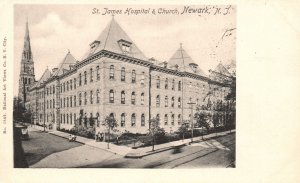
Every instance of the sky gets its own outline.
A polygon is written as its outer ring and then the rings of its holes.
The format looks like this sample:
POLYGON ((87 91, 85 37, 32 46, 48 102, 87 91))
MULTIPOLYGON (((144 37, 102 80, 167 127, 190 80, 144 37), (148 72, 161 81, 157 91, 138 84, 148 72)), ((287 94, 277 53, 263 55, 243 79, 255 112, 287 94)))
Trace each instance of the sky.
POLYGON ((158 10, 159 8, 170 9, 177 9, 179 14, 151 14, 115 14, 114 18, 145 55, 149 58, 153 57, 160 61, 168 61, 182 43, 183 48, 206 74, 220 62, 227 64, 235 60, 235 45, 236 39, 235 30, 231 32, 225 30, 236 29, 236 11, 235 7, 230 7, 230 13, 224 15, 226 6, 217 6, 223 10, 223 13, 214 15, 215 9, 211 6, 190 6, 193 8, 203 8, 207 7, 211 8, 210 14, 198 13, 188 13, 180 14, 184 9, 184 5, 173 6, 159 5, 52 5, 14 5, 14 12, 14 95, 17 95, 21 58, 24 42, 26 19, 28 19, 31 45, 34 63, 36 80, 39 79, 47 67, 50 69, 57 67, 69 50, 74 57, 80 61, 85 53, 89 50, 89 44, 93 42, 107 25, 112 18, 111 14, 104 14, 106 7, 110 10, 120 10, 124 13, 128 7, 135 10, 148 9, 148 8, 158 10), (98 9, 101 14, 92 14, 94 8, 98 9))

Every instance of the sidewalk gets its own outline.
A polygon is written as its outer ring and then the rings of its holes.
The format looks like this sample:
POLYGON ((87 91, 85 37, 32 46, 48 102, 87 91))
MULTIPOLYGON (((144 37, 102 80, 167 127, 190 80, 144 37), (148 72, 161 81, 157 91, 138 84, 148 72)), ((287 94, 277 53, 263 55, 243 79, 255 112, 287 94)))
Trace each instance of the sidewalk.
MULTIPOLYGON (((84 137, 78 136, 77 135, 76 140, 77 142, 97 148, 108 151, 113 153, 118 154, 127 158, 140 158, 153 154, 161 152, 175 148, 181 146, 189 144, 191 141, 191 139, 185 139, 184 141, 180 140, 162 144, 156 145, 155 144, 155 149, 156 150, 152 151, 152 146, 135 149, 125 146, 120 146, 110 143, 109 146, 109 150, 108 147, 107 142, 97 142, 93 139, 89 139, 84 137)), ((68 139, 69 135, 69 134, 64 132, 58 131, 48 131, 49 134, 51 134, 68 139)), ((213 134, 204 135, 204 140, 211 139, 209 138, 217 137, 215 133, 211 133, 213 134)), ((224 132, 218 132, 217 136, 221 136, 229 134, 229 130, 224 132)), ((194 137, 193 140, 194 142, 198 142, 202 141, 202 137, 200 136, 198 137, 194 137)), ((34 128, 37 130, 43 131, 43 128, 38 126, 33 126, 30 128, 34 128)), ((235 130, 231 130, 231 132, 235 132, 235 130)))

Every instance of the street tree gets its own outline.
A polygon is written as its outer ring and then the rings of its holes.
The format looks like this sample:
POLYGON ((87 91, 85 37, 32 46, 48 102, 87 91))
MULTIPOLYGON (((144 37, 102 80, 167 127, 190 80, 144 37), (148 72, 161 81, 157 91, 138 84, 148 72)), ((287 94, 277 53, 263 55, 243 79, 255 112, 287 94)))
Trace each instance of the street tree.
POLYGON ((184 137, 185 135, 188 131, 189 125, 189 120, 188 122, 184 121, 178 129, 178 131, 182 136, 182 141, 184 141, 184 137))
POLYGON ((117 120, 113 117, 115 116, 110 115, 110 116, 105 117, 105 119, 102 124, 102 125, 106 127, 108 131, 108 141, 107 146, 109 150, 109 145, 110 141, 111 131, 115 132, 116 131, 116 127, 118 126, 117 120))
POLYGON ((205 128, 208 132, 209 130, 209 123, 207 121, 207 115, 198 108, 197 107, 197 111, 195 115, 196 122, 197 126, 201 128, 202 130, 202 139, 203 141, 203 136, 204 134, 203 129, 205 128))
POLYGON ((160 123, 158 118, 153 118, 149 120, 149 126, 150 126, 149 130, 149 134, 152 138, 152 151, 154 151, 154 147, 156 142, 156 139, 160 139, 164 138, 165 134, 165 130, 164 129, 160 127, 160 123))

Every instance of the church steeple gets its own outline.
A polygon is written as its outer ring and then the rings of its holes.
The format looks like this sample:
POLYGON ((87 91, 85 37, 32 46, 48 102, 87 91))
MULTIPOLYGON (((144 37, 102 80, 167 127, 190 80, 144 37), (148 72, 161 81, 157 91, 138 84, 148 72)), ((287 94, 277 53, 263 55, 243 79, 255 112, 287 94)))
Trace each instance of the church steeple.
POLYGON ((32 55, 30 41, 29 31, 28 24, 28 19, 26 22, 26 30, 24 38, 24 45, 22 57, 22 60, 27 61, 32 61, 32 55))
POLYGON ((31 48, 29 32, 28 20, 27 19, 26 24, 24 40, 24 44, 21 61, 20 75, 19 78, 19 97, 25 104, 26 100, 26 95, 28 91, 28 89, 31 84, 35 82, 34 65, 32 53, 31 48))

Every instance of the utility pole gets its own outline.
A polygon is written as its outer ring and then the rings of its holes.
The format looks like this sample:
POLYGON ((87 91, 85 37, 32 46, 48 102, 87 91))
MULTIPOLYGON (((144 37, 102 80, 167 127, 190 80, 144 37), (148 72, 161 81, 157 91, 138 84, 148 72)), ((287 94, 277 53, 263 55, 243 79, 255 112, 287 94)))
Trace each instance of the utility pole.
POLYGON ((192 134, 191 141, 192 143, 193 141, 193 133, 194 125, 193 120, 194 122, 193 109, 193 104, 197 104, 196 103, 190 102, 186 104, 190 104, 191 108, 191 117, 190 121, 191 119, 191 125, 192 133, 191 136, 192 134))

